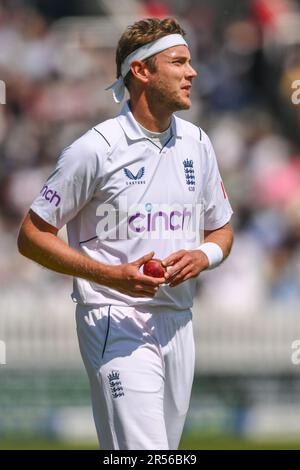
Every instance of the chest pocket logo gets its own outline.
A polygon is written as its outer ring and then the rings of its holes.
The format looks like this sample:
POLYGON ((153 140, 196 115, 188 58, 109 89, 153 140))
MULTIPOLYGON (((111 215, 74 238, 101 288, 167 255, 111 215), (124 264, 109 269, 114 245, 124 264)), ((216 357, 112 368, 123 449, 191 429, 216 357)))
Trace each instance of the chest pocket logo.
POLYGON ((127 185, 138 184, 145 184, 145 180, 142 180, 143 177, 145 173, 145 167, 142 167, 137 173, 135 176, 128 168, 124 168, 124 170, 125 176, 130 180, 125 182, 127 185))

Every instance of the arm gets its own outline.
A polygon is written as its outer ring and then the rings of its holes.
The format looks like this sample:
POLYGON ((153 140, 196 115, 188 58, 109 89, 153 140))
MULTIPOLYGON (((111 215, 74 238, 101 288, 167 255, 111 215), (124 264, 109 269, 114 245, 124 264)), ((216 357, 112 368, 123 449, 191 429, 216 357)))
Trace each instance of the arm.
POLYGON ((67 245, 66 243, 57 237, 58 229, 47 223, 32 211, 29 211, 22 224, 18 238, 18 248, 20 253, 30 259, 51 270, 64 274, 82 278, 117 290, 127 295, 135 297, 153 297, 161 283, 165 282, 165 278, 154 278, 142 275, 139 270, 140 266, 153 257, 153 252, 146 255, 131 263, 121 265, 113 266, 98 262, 88 257, 67 245))
MULTIPOLYGON (((208 268, 208 257, 200 250, 190 250, 192 251, 183 250, 179 250, 163 260, 163 264, 165 267, 170 266, 165 276, 171 287, 174 287, 188 279, 198 276, 200 272, 208 268)), ((223 251, 224 259, 229 255, 233 241, 233 231, 231 225, 228 223, 218 229, 210 231, 205 231, 205 242, 212 242, 218 244, 223 251)))

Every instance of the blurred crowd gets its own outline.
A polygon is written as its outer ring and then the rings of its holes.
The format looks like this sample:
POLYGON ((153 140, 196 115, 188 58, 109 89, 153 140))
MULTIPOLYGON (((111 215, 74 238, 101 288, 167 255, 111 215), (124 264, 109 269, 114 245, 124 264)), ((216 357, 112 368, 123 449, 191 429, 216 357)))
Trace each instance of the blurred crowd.
MULTIPOLYGON (((293 83, 300 78, 300 7, 298 2, 290 0, 249 0, 244 2, 244 9, 237 11, 223 8, 223 2, 191 1, 179 2, 147 0, 134 3, 138 6, 131 21, 143 16, 177 16, 188 33, 194 66, 198 72, 193 91, 193 107, 186 117, 206 130, 214 145, 225 185, 233 207, 236 238, 232 255, 220 269, 206 277, 200 288, 203 296, 238 310, 250 305, 259 307, 270 300, 291 304, 300 302, 300 105, 292 101, 293 83), (220 295, 215 296, 216 284, 220 295)), ((0 0, 0 79, 6 83, 6 104, 0 104, 0 253, 4 261, 10 239, 14 242, 20 221, 51 170, 62 149, 93 125, 116 114, 118 109, 104 89, 115 77, 114 49, 125 24, 112 16, 62 18, 53 20, 30 2, 7 2, 0 0)), ((2 279, 14 278, 18 264, 10 270, 8 257, 2 279)))

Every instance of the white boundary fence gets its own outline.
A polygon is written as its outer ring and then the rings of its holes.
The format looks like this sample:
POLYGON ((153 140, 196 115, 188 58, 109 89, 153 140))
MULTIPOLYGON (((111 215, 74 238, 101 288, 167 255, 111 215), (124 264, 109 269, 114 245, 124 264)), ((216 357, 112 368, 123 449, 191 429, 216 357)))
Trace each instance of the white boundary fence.
MULTIPOLYGON (((197 360, 196 367, 198 373, 214 373, 218 374, 245 373, 299 373, 300 366, 292 363, 292 343, 300 337, 300 324, 298 312, 269 305, 267 309, 250 315, 230 316, 224 313, 215 311, 197 301, 193 310, 197 360)), ((6 343, 7 367, 18 368, 27 368, 36 367, 49 368, 82 367, 77 341, 74 313, 74 306, 69 296, 70 282, 63 282, 47 287, 36 286, 33 290, 20 286, 2 290, 0 302, 0 339, 6 343)))

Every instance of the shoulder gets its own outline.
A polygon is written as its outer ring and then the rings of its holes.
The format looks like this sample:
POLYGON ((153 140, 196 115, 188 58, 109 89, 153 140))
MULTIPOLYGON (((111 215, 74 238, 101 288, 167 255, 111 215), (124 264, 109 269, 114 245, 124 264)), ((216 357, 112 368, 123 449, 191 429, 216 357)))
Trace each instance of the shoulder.
POLYGON ((109 119, 92 127, 84 134, 78 138, 62 151, 60 159, 88 161, 93 161, 105 159, 121 133, 119 130, 119 126, 116 119, 109 119))
POLYGON ((199 127, 192 123, 177 116, 174 116, 175 120, 176 126, 181 134, 185 137, 189 137, 203 145, 211 145, 209 137, 207 135, 201 127, 199 127))
POLYGON ((94 138, 99 140, 99 138, 103 140, 109 149, 112 149, 118 142, 122 136, 122 130, 118 122, 118 118, 112 118, 98 124, 91 129, 94 133, 94 138))

